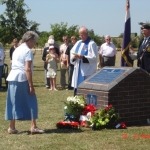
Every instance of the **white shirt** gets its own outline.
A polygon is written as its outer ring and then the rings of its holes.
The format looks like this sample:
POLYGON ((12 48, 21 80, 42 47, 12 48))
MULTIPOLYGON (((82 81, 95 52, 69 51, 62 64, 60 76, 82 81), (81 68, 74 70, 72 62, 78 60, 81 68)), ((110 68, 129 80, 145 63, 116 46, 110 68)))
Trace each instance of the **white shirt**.
POLYGON ((67 49, 68 46, 66 44, 62 44, 60 47, 60 51, 61 55, 62 58, 66 58, 66 54, 65 53, 67 49))
POLYGON ((33 71, 33 54, 29 47, 24 43, 22 44, 18 47, 15 50, 13 54, 12 61, 12 68, 7 78, 7 81, 15 81, 22 82, 27 80, 26 74, 25 71, 25 62, 28 61, 32 61, 32 65, 31 68, 33 71))
POLYGON ((116 49, 115 45, 112 43, 109 44, 105 43, 101 45, 100 49, 99 54, 103 55, 101 56, 111 57, 115 56, 117 52, 116 49))
POLYGON ((3 66, 4 64, 4 60, 5 54, 4 56, 4 51, 1 47, 0 49, 0 58, 1 62, 0 60, 0 66, 3 66))

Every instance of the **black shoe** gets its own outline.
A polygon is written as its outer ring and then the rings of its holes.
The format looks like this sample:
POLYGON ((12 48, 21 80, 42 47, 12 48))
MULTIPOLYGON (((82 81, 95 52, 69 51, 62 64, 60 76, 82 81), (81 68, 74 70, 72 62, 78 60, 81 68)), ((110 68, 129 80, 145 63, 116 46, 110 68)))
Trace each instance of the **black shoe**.
POLYGON ((75 88, 67 88, 69 89, 65 89, 68 90, 73 90, 75 88))

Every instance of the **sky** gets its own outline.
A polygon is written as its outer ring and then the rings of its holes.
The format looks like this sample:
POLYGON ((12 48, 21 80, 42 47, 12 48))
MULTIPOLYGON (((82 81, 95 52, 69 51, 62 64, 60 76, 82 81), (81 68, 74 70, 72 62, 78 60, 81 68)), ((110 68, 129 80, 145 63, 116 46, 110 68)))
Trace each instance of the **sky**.
MULTIPOLYGON (((29 5, 28 6, 31 11, 26 15, 28 20, 32 21, 31 20, 36 22, 40 24, 39 27, 39 31, 51 31, 50 24, 54 24, 56 23, 60 24, 62 22, 67 23, 69 27, 73 25, 78 25, 79 27, 84 26, 88 28, 89 30, 93 29, 95 34, 101 36, 109 35, 113 37, 117 37, 122 33, 124 32, 125 15, 126 1, 127 0, 24 0, 25 4, 29 5)), ((150 22, 150 18, 148 17, 150 13, 150 0, 130 0, 130 5, 131 27, 131 32, 134 33, 140 34, 140 27, 139 22, 150 22)), ((3 14, 6 8, 5 5, 0 5, 0 14, 3 14)))

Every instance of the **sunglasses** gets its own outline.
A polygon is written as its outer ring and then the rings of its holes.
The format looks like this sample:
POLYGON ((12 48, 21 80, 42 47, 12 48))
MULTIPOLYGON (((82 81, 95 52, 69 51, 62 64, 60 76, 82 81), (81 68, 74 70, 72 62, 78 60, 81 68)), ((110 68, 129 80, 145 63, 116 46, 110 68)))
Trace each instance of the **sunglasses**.
POLYGON ((69 39, 64 39, 64 41, 67 41, 69 39))
POLYGON ((110 39, 105 39, 108 40, 112 40, 110 39))

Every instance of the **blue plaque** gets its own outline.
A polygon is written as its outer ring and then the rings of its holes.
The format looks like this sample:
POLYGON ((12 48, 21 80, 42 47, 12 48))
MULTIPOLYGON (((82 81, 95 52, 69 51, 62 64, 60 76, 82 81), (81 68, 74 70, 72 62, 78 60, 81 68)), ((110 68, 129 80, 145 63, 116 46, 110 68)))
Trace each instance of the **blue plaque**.
POLYGON ((87 104, 93 104, 95 107, 97 104, 97 96, 92 94, 87 94, 87 104))
POLYGON ((127 70, 122 69, 118 69, 112 68, 114 69, 110 68, 112 69, 103 69, 99 71, 101 72, 99 72, 94 76, 92 77, 88 80, 86 81, 92 83, 109 84, 110 83, 126 71, 127 70))

